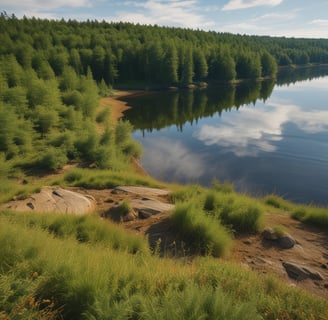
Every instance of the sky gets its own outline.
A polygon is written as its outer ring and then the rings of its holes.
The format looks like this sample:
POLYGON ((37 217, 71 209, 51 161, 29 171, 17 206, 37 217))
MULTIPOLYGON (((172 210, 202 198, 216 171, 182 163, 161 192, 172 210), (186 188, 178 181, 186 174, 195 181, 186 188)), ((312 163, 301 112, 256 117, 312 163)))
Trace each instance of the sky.
POLYGON ((169 26, 194 29, 208 30, 220 32, 228 32, 236 34, 262 35, 310 38, 328 38, 328 0, 138 0, 134 1, 124 0, 0 0, 0 12, 6 11, 8 15, 14 14, 20 18, 24 16, 51 19, 72 19, 80 21, 93 20, 112 22, 123 21, 151 25, 169 26))

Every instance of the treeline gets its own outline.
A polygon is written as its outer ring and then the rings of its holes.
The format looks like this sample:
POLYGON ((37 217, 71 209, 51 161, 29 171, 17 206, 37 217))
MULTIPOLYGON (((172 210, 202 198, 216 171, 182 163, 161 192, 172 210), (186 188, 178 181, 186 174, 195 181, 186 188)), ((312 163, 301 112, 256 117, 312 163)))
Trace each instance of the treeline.
POLYGON ((10 17, 2 12, 0 24, 2 32, 0 36, 1 45, 0 52, 2 56, 11 56, 24 68, 32 68, 44 77, 49 77, 52 72, 57 76, 61 76, 68 67, 77 74, 86 75, 90 69, 94 79, 100 84, 103 80, 106 85, 186 86, 191 83, 215 80, 231 81, 237 79, 252 79, 262 77, 275 77, 278 66, 316 64, 328 63, 328 40, 282 38, 236 35, 226 33, 208 32, 166 27, 136 25, 129 23, 110 23, 93 21, 79 22, 74 20, 58 21, 10 17))

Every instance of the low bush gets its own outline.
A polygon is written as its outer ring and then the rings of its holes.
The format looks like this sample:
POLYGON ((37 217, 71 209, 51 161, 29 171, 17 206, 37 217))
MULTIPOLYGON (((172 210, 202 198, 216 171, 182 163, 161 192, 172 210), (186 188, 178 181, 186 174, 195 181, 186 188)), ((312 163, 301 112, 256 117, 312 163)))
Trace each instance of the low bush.
POLYGON ((61 168, 67 163, 68 159, 66 155, 66 152, 60 148, 50 147, 48 147, 46 151, 42 154, 38 160, 37 159, 36 165, 38 168, 42 168, 44 170, 50 171, 54 171, 61 168))
POLYGON ((182 237, 186 244, 194 251, 203 254, 210 254, 214 256, 223 256, 228 253, 232 243, 232 240, 228 232, 219 222, 211 217, 206 216, 202 209, 197 206, 194 203, 191 202, 178 205, 177 206, 170 217, 176 229, 182 237))
POLYGON ((280 197, 276 195, 267 195, 267 196, 263 198, 264 203, 273 207, 286 210, 290 209, 292 206, 292 204, 288 201, 287 201, 280 197))
POLYGON ((231 226, 234 231, 241 232, 245 232, 252 233, 257 232, 261 229, 262 225, 262 221, 264 212, 263 208, 254 200, 249 200, 241 196, 237 197, 231 198, 224 203, 220 209, 219 217, 224 225, 231 226))
POLYGON ((296 219, 305 223, 311 224, 324 229, 324 230, 328 230, 328 209, 311 206, 297 206, 292 210, 291 215, 294 219, 296 219))

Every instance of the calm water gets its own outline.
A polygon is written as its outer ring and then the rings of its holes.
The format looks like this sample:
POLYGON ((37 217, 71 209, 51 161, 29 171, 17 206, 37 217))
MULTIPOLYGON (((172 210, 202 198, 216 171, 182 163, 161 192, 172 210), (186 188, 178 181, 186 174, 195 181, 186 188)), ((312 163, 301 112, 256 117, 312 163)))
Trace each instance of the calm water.
POLYGON ((236 190, 256 196, 275 193, 293 201, 328 206, 328 67, 317 69, 302 69, 282 73, 275 84, 271 81, 233 86, 214 85, 206 90, 189 90, 173 92, 161 92, 131 97, 126 99, 132 107, 124 115, 135 126, 134 138, 142 143, 144 152, 141 164, 152 176, 168 182, 195 183, 210 185, 214 178, 224 181, 231 181, 235 186, 236 190))

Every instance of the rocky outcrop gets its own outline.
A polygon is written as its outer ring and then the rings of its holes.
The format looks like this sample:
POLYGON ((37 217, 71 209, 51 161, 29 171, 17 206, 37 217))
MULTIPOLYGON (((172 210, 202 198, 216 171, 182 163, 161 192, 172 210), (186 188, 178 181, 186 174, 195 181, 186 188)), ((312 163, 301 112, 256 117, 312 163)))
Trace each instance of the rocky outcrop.
POLYGON ((115 221, 120 221, 125 222, 134 220, 139 219, 146 219, 154 215, 166 212, 173 210, 174 205, 162 202, 156 199, 141 197, 143 198, 137 198, 129 200, 130 212, 122 212, 120 204, 111 207, 103 216, 110 218, 115 221))
POLYGON ((80 214, 85 214, 89 212, 94 211, 96 207, 96 202, 94 198, 90 196, 81 194, 73 191, 63 189, 59 187, 43 187, 40 192, 32 195, 26 199, 22 200, 13 200, 6 204, 1 206, 1 209, 7 209, 24 212, 28 211, 43 212, 61 213, 80 214))
POLYGON ((282 262, 282 264, 286 271, 289 277, 291 278, 299 281, 307 279, 318 280, 324 280, 324 277, 318 272, 314 270, 303 265, 295 264, 297 263, 286 262, 282 262))
POLYGON ((285 249, 289 249, 293 247, 296 243, 296 241, 290 234, 286 233, 282 233, 282 234, 277 232, 272 228, 266 228, 262 233, 262 235, 263 239, 271 241, 274 241, 280 248, 285 249))

